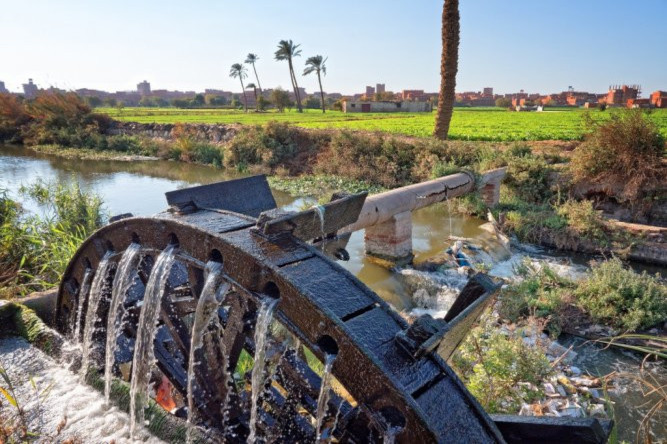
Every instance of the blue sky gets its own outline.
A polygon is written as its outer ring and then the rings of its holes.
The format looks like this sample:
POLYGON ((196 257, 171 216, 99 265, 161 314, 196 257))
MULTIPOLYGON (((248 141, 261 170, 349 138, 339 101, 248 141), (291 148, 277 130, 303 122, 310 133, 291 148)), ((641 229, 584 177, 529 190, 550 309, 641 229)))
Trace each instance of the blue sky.
MULTIPOLYGON (((202 90, 207 87, 238 91, 237 80, 228 77, 229 65, 243 61, 249 51, 261 56, 257 67, 262 87, 290 86, 286 65, 272 60, 277 41, 289 38, 300 44, 304 55, 296 63, 301 70, 306 57, 317 54, 329 57, 325 91, 349 93, 362 92, 366 84, 385 83, 388 90, 413 89, 437 90, 439 82, 441 0, 196 0, 184 1, 160 0, 0 0, 0 79, 14 92, 31 76, 40 86, 56 86, 68 89, 85 87, 116 91, 134 89, 139 80, 149 80, 154 89, 202 90)), ((612 83, 641 83, 645 95, 656 89, 667 90, 667 0, 461 0, 461 41, 457 91, 477 90, 490 85, 498 92, 526 91, 547 93, 564 90, 570 85, 579 90, 603 91, 612 83)), ((315 76, 299 78, 300 85, 313 92, 317 87, 315 76)))

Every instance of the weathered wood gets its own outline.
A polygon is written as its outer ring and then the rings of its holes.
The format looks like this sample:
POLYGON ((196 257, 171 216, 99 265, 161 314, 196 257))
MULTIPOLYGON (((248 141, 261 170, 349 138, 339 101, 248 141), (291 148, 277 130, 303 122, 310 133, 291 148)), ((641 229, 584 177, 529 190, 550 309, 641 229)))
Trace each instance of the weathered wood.
POLYGON ((260 227, 262 232, 267 235, 285 232, 289 232, 294 236, 302 240, 310 240, 323 237, 355 222, 363 206, 368 193, 363 192, 357 194, 346 196, 326 204, 317 206, 301 212, 284 215, 264 222, 260 227))
POLYGON ((166 197, 169 205, 175 207, 180 211, 186 213, 202 209, 213 209, 224 210, 243 214, 253 217, 258 217, 261 212, 277 207, 265 175, 258 175, 245 178, 232 180, 167 192, 166 197))
POLYGON ((613 426, 613 421, 607 420, 599 420, 595 418, 571 418, 537 417, 506 415, 491 415, 492 419, 502 434, 507 443, 511 444, 532 443, 538 442, 544 444, 576 443, 581 444, 597 444, 606 443, 613 426))

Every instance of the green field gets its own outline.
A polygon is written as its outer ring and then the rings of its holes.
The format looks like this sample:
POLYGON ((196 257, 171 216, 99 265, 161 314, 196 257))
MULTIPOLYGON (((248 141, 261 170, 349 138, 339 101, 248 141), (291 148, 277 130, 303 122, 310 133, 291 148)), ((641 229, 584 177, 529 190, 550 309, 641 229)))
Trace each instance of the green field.
MULTIPOLYGON (((117 119, 145 123, 218 123, 261 124, 271 120, 284 121, 305 128, 343 128, 356 130, 377 131, 421 137, 430 136, 433 130, 435 113, 381 113, 349 114, 329 110, 325 115, 318 110, 305 110, 302 115, 294 110, 282 113, 271 112, 259 113, 251 112, 247 114, 241 111, 224 109, 131 108, 99 108, 98 111, 104 112, 117 119)), ((565 109, 542 112, 511 112, 497 108, 457 108, 454 112, 450 133, 450 139, 465 140, 511 141, 532 140, 577 140, 582 138, 585 128, 583 116, 590 111, 579 109, 565 109)), ((658 125, 663 135, 667 136, 667 109, 652 111, 651 117, 658 125)), ((602 112, 593 109, 590 114, 594 120, 608 120, 615 110, 602 112)))

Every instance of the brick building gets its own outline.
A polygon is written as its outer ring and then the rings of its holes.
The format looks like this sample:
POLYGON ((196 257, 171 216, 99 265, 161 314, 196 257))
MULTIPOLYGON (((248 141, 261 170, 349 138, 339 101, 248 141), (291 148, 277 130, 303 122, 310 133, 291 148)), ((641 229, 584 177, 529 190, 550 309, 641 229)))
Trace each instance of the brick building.
POLYGON ((659 91, 659 90, 653 92, 650 97, 650 102, 654 107, 659 108, 667 108, 667 91, 659 91))
POLYGON ((628 100, 633 99, 633 100, 638 98, 640 93, 640 85, 611 85, 607 94, 606 101, 607 105, 626 106, 628 102, 628 100))
POLYGON ((376 86, 376 93, 385 93, 386 91, 385 84, 381 84, 377 83, 376 86))

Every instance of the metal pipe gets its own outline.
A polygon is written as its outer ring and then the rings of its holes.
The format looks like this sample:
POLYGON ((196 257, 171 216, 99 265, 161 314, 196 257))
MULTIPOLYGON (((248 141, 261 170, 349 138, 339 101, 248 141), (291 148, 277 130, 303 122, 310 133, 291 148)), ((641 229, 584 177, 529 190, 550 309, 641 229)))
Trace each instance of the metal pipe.
POLYGON ((367 197, 356 222, 340 230, 340 233, 356 231, 371 226, 383 223, 391 219, 394 215, 408 211, 413 211, 426 206, 452 198, 461 196, 474 190, 475 186, 475 177, 469 173, 463 172, 395 189, 367 197))

